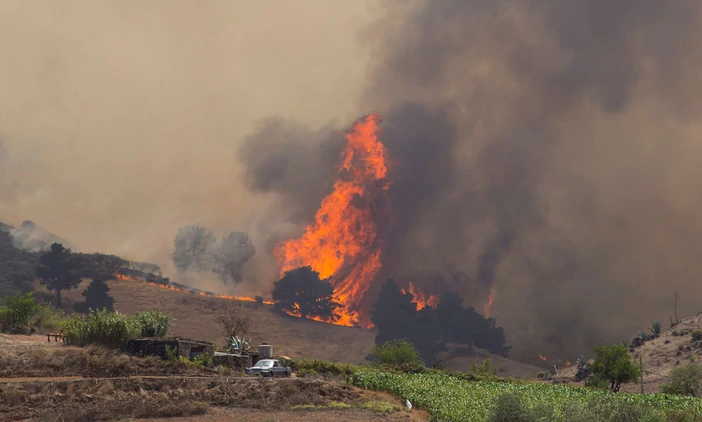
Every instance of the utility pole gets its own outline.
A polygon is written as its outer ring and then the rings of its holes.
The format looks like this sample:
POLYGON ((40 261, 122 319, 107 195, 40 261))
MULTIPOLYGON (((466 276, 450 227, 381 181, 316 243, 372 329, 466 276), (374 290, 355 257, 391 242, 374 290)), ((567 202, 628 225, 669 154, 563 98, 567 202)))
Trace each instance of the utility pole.
POLYGON ((678 307, 678 292, 676 291, 674 295, 674 316, 676 326, 679 322, 678 307))

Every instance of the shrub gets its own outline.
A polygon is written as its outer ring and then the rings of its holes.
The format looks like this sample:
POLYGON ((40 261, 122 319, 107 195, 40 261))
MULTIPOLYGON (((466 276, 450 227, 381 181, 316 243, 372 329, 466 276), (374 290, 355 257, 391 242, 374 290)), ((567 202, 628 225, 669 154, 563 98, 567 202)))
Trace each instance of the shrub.
POLYGON ((166 335, 169 327, 169 317, 164 313, 157 311, 147 311, 138 313, 133 317, 140 329, 139 336, 144 337, 162 337, 166 335))
POLYGON ((692 339, 694 341, 698 341, 702 340, 702 330, 696 330, 691 333, 692 339))
POLYGON ((520 395, 516 393, 506 393, 499 396, 496 401, 496 404, 488 420, 490 422, 531 422, 534 420, 530 414, 529 410, 525 405, 520 395))
POLYGON ((37 313, 32 320, 31 324, 37 331, 48 332, 57 331, 63 328, 66 318, 65 314, 61 311, 54 308, 52 306, 40 305, 37 313))
POLYGON ((661 323, 657 321, 655 321, 654 323, 653 321, 650 331, 654 338, 656 338, 660 336, 661 332, 661 323))
POLYGON ((64 329, 65 340, 67 344, 82 346, 90 344, 95 344, 113 348, 117 348, 123 346, 130 339, 136 337, 142 328, 133 320, 124 315, 117 312, 112 312, 104 310, 91 311, 87 316, 77 316, 69 319, 65 322, 64 329))
POLYGON ((593 377, 610 382, 610 391, 619 392, 622 383, 628 382, 637 379, 640 373, 640 369, 632 361, 628 353, 626 345, 614 345, 612 346, 602 346, 595 349, 596 356, 592 368, 593 377))
POLYGON ((415 371, 423 368, 423 363, 418 353, 412 343, 402 340, 391 340, 381 345, 375 346, 371 355, 373 359, 380 364, 396 369, 407 371, 415 371))
POLYGON ((32 329, 30 323, 40 310, 40 307, 30 292, 28 293, 15 296, 11 296, 5 299, 5 306, 0 307, 0 330, 13 333, 29 333, 32 329))
POLYGON ((700 396, 702 393, 702 366, 697 364, 690 364, 686 366, 677 368, 672 371, 670 383, 663 385, 661 391, 664 393, 694 396, 700 396))
POLYGON ((319 360, 305 360, 302 359, 290 361, 291 369, 300 375, 314 375, 319 374, 337 376, 351 376, 357 368, 357 366, 351 364, 334 362, 319 360))

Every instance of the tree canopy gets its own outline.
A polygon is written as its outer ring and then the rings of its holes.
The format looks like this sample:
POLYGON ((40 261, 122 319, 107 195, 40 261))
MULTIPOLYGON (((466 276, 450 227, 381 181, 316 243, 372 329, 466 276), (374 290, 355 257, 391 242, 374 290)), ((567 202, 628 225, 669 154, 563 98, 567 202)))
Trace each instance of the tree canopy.
POLYGON ((327 279, 321 280, 318 274, 308 266, 299 268, 286 272, 280 280, 276 282, 273 291, 273 298, 276 303, 276 308, 283 312, 305 317, 312 316, 327 318, 334 318, 333 312, 339 305, 332 298, 333 288, 327 279))
POLYGON ((78 263, 70 249, 65 248, 60 244, 54 243, 48 251, 40 255, 37 271, 37 275, 42 283, 50 290, 55 292, 57 306, 61 307, 61 291, 77 287, 81 280, 81 276, 78 270, 78 263))

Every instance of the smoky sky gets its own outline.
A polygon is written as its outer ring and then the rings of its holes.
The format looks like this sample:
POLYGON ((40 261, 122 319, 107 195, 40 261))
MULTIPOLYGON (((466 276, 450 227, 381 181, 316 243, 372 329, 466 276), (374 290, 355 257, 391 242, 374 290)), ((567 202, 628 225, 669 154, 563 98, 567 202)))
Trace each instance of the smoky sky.
MULTIPOLYGON (((363 31, 362 42, 373 53, 358 114, 374 111, 383 115, 382 138, 391 156, 391 219, 383 275, 421 279, 427 288, 453 288, 476 306, 484 300, 485 286, 495 286, 497 322, 505 327, 516 356, 529 359, 539 353, 571 358, 595 345, 625 340, 655 320, 668 321, 674 291, 684 292, 686 313, 697 311, 702 269, 698 263, 702 227, 697 216, 701 205, 698 129, 701 82, 697 70, 702 63, 700 36, 702 5, 695 1, 536 1, 450 0, 444 1, 384 2, 378 18, 363 31)), ((330 149, 312 155, 308 149, 321 138, 314 135, 309 143, 296 140, 304 130, 292 125, 284 142, 258 151, 258 159, 248 168, 251 186, 277 191, 291 210, 315 209, 328 186, 332 163, 327 162, 330 149), (287 173, 293 167, 305 168, 303 186, 287 173)), ((247 140, 254 148, 281 126, 270 123, 247 140)))
MULTIPOLYGON (((237 293, 268 295, 278 272, 270 251, 279 240, 299 235, 332 185, 345 132, 357 117, 376 111, 383 117, 381 138, 390 151, 390 217, 386 227, 383 278, 412 279, 427 289, 459 291, 466 303, 481 307, 489 288, 496 288, 495 313, 518 357, 531 358, 537 353, 572 357, 590 347, 629 338, 655 320, 668 321, 674 291, 680 292, 682 312, 698 311, 702 223, 698 216, 702 201, 697 182, 702 179, 700 128, 701 5, 698 1, 605 0, 422 0, 205 2, 155 1, 144 3, 68 1, 0 2, 0 45, 4 54, 0 75, 0 221, 16 225, 28 219, 86 252, 98 251, 159 264, 172 276, 173 234, 186 223, 248 233, 256 250, 237 293)), ((214 281, 197 279, 198 286, 215 289, 214 281)))

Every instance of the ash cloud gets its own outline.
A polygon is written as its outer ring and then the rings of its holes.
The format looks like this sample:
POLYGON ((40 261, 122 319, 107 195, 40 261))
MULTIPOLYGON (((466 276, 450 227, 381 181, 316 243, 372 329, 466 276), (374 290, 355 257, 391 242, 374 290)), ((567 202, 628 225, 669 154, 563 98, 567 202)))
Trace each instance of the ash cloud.
MULTIPOLYGON (((702 230, 697 215, 702 203, 698 192, 700 146, 696 138, 702 85, 696 71, 702 63, 699 43, 702 6, 697 2, 619 1, 537 1, 450 0, 444 1, 386 2, 383 15, 363 34, 374 58, 359 114, 377 110, 384 117, 382 138, 392 158, 392 226, 389 231, 384 271, 389 275, 420 278, 427 288, 447 285, 462 294, 467 303, 480 303, 487 287, 495 284, 497 321, 506 328, 515 356, 529 359, 539 353, 571 358, 595 345, 626 339, 655 320, 667 321, 674 290, 692 298, 702 293, 698 260, 702 230)), ((301 215, 311 219, 330 178, 329 156, 312 151, 296 152, 298 127, 282 149, 261 147, 257 159, 271 165, 260 173, 277 179, 299 230, 301 215), (292 163, 267 158, 284 154, 305 168, 304 183, 283 181, 292 163)), ((700 304, 689 299, 686 312, 698 311, 700 304)))

